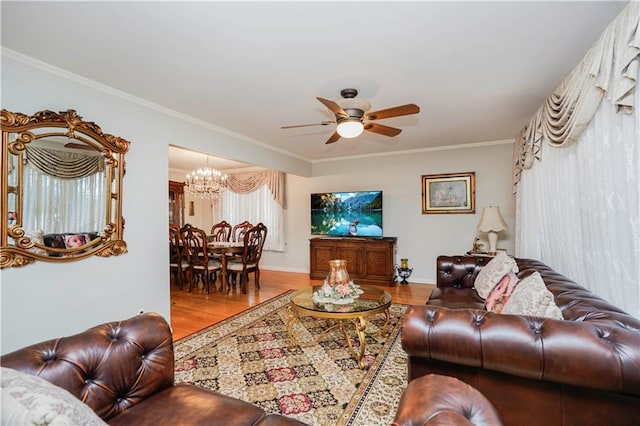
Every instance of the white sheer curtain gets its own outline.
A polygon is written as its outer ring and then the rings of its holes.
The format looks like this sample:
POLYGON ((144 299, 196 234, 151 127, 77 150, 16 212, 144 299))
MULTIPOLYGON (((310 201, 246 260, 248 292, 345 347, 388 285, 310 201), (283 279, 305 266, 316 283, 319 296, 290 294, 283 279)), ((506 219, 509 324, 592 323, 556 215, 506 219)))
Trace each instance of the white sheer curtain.
POLYGON ((232 224, 240 223, 246 220, 255 225, 261 222, 267 227, 267 238, 264 246, 264 250, 276 251, 280 252, 284 251, 284 209, 275 199, 268 185, 264 185, 252 192, 244 194, 240 194, 229 190, 224 192, 218 205, 220 211, 217 216, 232 224))
MULTIPOLYGON (((620 114, 610 99, 605 99, 600 105, 593 119, 577 143, 565 148, 554 148, 545 143, 541 144, 540 160, 532 168, 523 170, 517 187, 516 210, 516 256, 539 259, 568 277, 636 317, 640 316, 640 115, 637 107, 633 114, 620 114)), ((637 88, 635 96, 639 98, 637 88)))
POLYGON ((65 179, 53 177, 41 173, 27 163, 24 167, 23 174, 23 185, 25 189, 23 204, 23 230, 28 231, 41 230, 45 233, 79 232, 101 232, 105 228, 106 213, 105 194, 106 188, 105 173, 97 173, 80 179, 65 179))

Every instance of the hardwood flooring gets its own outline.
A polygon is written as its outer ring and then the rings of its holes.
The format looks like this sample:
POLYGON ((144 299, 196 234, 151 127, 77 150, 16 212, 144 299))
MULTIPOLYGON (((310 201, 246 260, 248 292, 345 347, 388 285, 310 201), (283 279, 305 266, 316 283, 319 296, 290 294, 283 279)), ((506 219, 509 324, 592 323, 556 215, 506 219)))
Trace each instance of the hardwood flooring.
MULTIPOLYGON (((190 293, 186 285, 182 291, 175 285, 171 283, 171 323, 175 341, 245 310, 250 307, 277 296, 290 289, 296 290, 312 285, 322 284, 317 280, 311 280, 308 273, 297 273, 263 270, 260 276, 260 289, 256 290, 254 285, 253 274, 250 275, 247 294, 242 294, 239 290, 206 294, 202 290, 194 289, 190 293)), ((393 303, 410 304, 424 304, 428 298, 435 285, 410 283, 409 285, 397 285, 393 287, 379 287, 391 293, 393 303)))

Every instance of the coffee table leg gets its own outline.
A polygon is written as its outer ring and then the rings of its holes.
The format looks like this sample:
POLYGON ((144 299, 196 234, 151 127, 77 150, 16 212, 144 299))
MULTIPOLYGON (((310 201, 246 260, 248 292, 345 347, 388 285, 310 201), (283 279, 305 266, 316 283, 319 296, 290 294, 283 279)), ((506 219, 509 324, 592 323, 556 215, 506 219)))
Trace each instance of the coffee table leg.
POLYGON ((293 332, 293 326, 295 322, 300 323, 300 319, 297 311, 291 304, 288 308, 287 323, 287 331, 289 336, 290 342, 289 349, 294 350, 296 346, 300 347, 300 345, 293 332))
POLYGON ((358 317, 354 320, 356 332, 358 336, 360 345, 360 349, 359 356, 356 356, 357 361, 360 368, 363 369, 365 368, 365 364, 363 358, 365 350, 366 340, 365 335, 366 323, 363 317, 358 317))

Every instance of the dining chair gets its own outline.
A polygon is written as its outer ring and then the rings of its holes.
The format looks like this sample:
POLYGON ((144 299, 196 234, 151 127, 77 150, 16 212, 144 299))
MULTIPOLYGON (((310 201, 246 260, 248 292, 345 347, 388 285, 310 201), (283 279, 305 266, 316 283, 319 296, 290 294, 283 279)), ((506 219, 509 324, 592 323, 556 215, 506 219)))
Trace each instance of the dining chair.
POLYGON ((237 242, 242 242, 244 239, 244 235, 249 229, 253 227, 253 226, 250 222, 246 220, 234 226, 233 226, 231 234, 232 241, 237 242))
POLYGON ((260 275, 259 264, 267 234, 267 228, 262 222, 247 231, 244 236, 244 246, 240 262, 231 262, 227 263, 227 274, 239 274, 240 278, 240 286, 243 293, 247 293, 247 286, 249 277, 249 273, 254 272, 255 287, 259 290, 259 279, 260 275))
POLYGON ((232 230, 232 226, 224 220, 220 222, 213 225, 211 229, 210 238, 211 241, 218 241, 223 242, 230 241, 231 234, 232 230))
MULTIPOLYGON (((254 226, 248 221, 246 220, 234 226, 233 226, 231 234, 231 241, 236 242, 244 242, 244 236, 248 230, 254 226)), ((242 256, 238 254, 227 254, 227 259, 226 257, 227 264, 232 263, 242 263, 242 256)), ((235 284, 237 273, 231 274, 234 286, 235 284)))
POLYGON ((181 236, 180 230, 177 225, 169 225, 169 238, 170 260, 170 274, 176 278, 174 278, 180 290, 182 290, 185 277, 190 279, 191 275, 191 267, 186 254, 186 248, 181 236))
POLYGON ((195 279, 190 280, 189 285, 189 290, 191 292, 192 284, 200 279, 205 287, 207 295, 210 291, 209 281, 213 279, 214 290, 217 290, 216 285, 217 276, 216 272, 221 270, 222 266, 220 261, 212 258, 208 255, 207 246, 207 237, 205 231, 196 227, 189 227, 182 232, 182 236, 187 252, 187 257, 195 279))

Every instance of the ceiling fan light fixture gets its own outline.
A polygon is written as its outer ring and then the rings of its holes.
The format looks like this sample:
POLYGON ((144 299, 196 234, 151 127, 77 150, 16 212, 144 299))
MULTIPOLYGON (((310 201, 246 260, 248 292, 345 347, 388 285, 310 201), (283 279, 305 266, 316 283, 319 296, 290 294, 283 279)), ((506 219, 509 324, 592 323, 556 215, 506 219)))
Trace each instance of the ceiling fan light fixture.
POLYGON ((363 123, 359 120, 346 120, 339 123, 336 130, 339 135, 344 138, 354 138, 358 136, 363 132, 364 128, 363 123))

